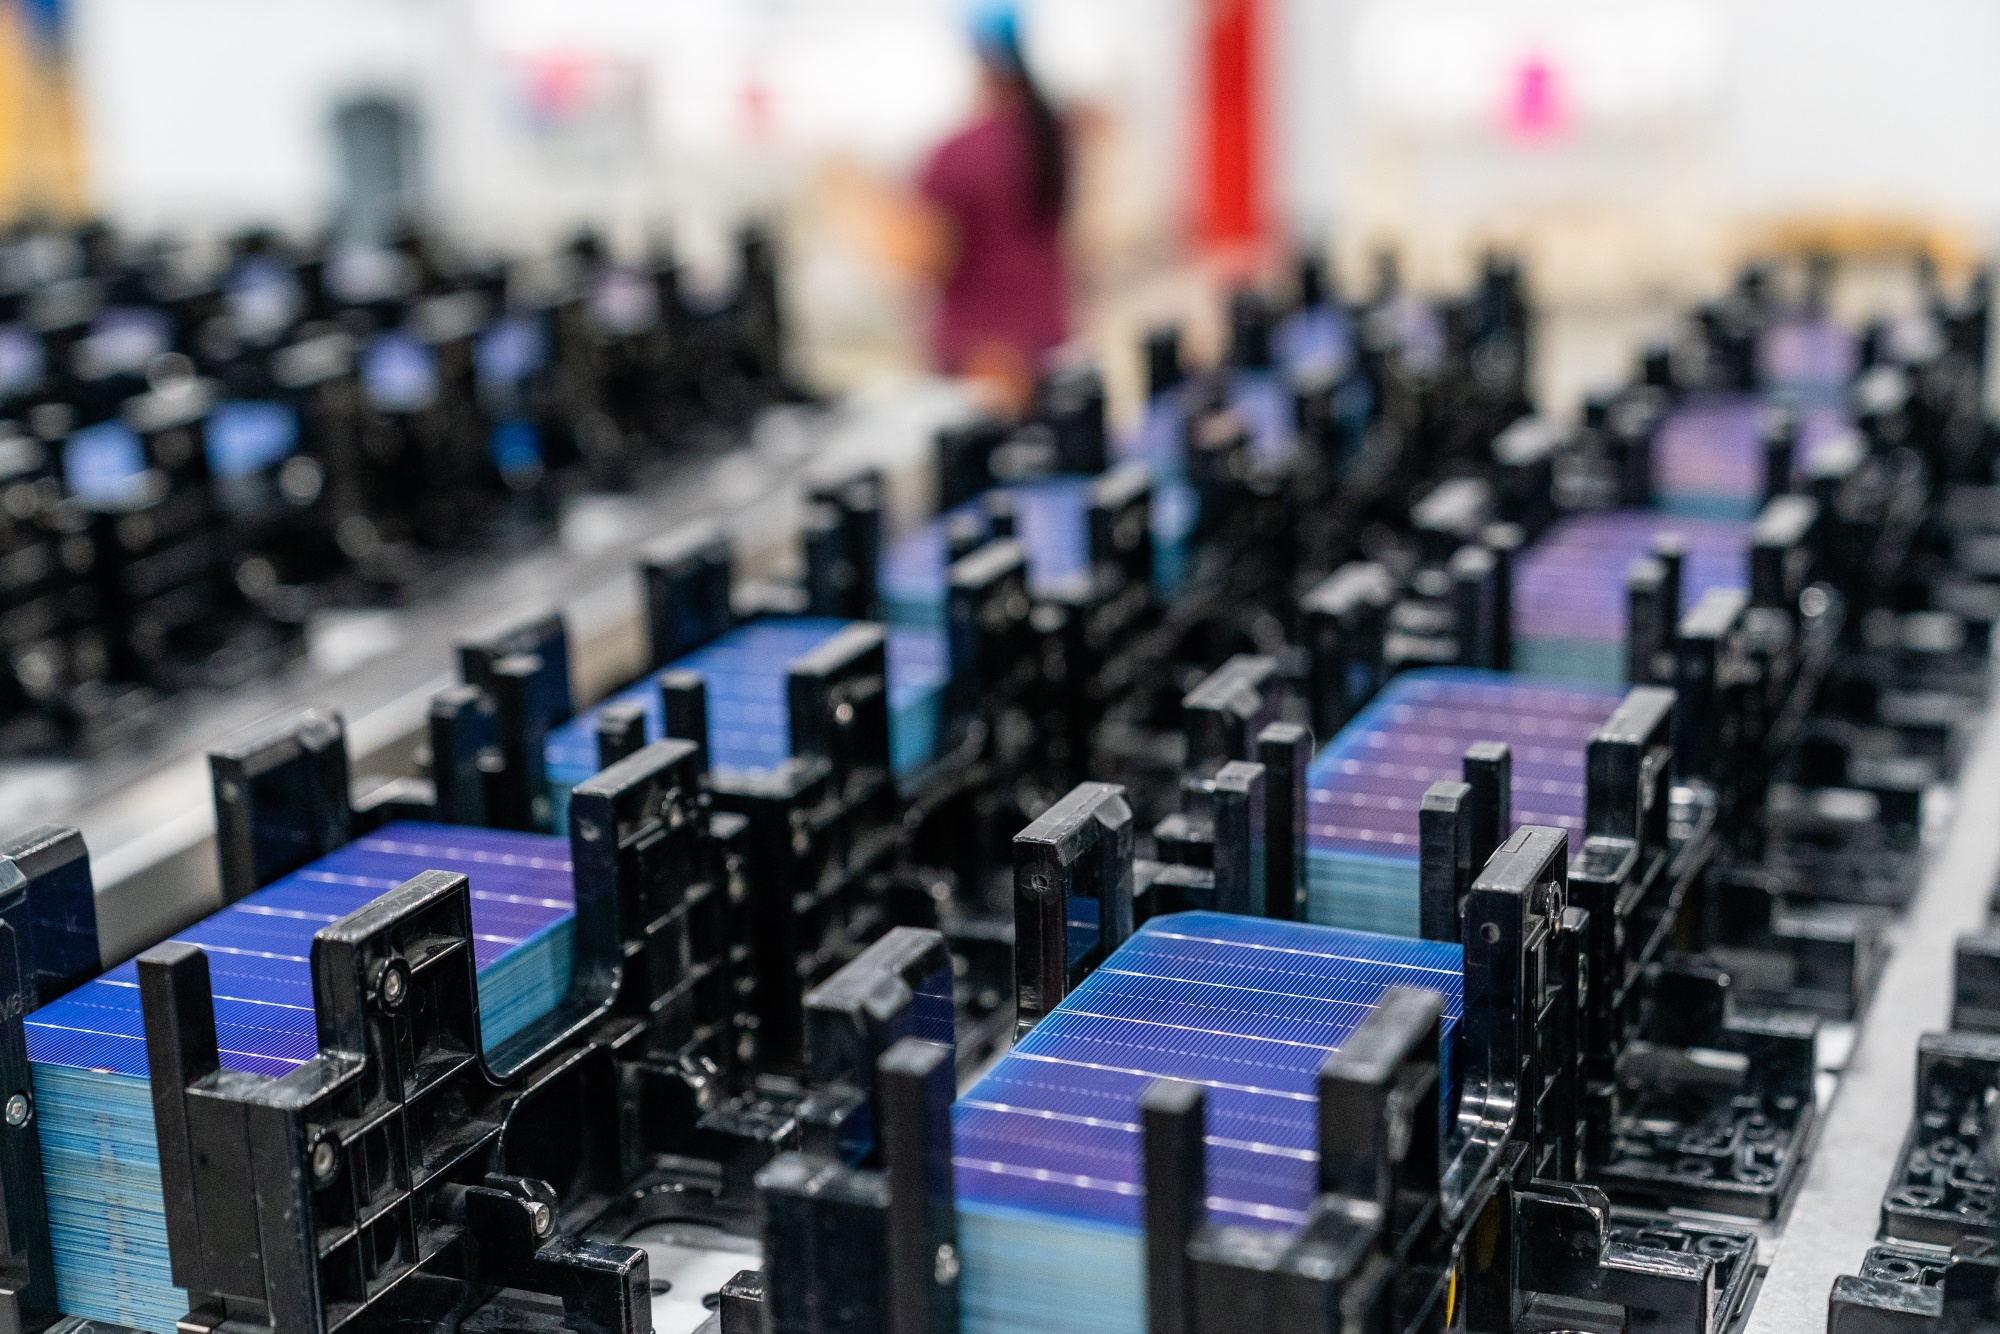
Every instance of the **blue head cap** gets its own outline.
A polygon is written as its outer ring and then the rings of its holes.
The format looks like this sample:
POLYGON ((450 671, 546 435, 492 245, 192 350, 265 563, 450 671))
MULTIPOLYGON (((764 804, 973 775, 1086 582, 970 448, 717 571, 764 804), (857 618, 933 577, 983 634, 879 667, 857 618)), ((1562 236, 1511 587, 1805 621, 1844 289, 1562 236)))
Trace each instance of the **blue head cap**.
POLYGON ((1003 73, 1019 73, 1025 68, 1020 39, 1020 23, 1017 6, 1007 0, 985 0, 974 7, 971 19, 971 32, 976 51, 985 63, 1003 73))

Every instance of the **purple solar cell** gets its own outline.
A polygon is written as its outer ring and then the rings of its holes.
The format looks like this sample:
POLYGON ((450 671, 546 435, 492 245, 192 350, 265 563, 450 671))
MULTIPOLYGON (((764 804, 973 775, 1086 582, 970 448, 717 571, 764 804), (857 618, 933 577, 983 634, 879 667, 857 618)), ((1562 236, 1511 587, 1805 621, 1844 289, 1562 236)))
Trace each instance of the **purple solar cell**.
POLYGON ((1415 859, 1417 847, 1417 813, 1422 794, 1433 781, 1459 779, 1464 751, 1478 741, 1504 742, 1512 748, 1514 821, 1580 830, 1585 809, 1584 756, 1589 738, 1616 709, 1623 692, 1587 685, 1530 684, 1507 674, 1445 670, 1411 673, 1397 678, 1372 705, 1351 721, 1314 762, 1308 777, 1308 840, 1312 853, 1352 852, 1415 859))
MULTIPOLYGON (((1732 518, 1751 517, 1761 505, 1765 460, 1758 429, 1767 401, 1751 395, 1700 399, 1673 412, 1661 427, 1653 447, 1654 485, 1662 505, 1673 512, 1732 518)), ((1848 421, 1840 408, 1811 407, 1804 412, 1803 443, 1794 464, 1800 479, 1809 474, 1823 447, 1846 432, 1848 421)))
POLYGON ((1765 384, 1808 391, 1838 391, 1854 378, 1858 360, 1856 341, 1849 331, 1828 321, 1797 321, 1775 326, 1764 334, 1759 350, 1760 368, 1765 384))
POLYGON ((1687 555, 1683 564, 1681 610, 1692 608, 1710 590, 1746 588, 1752 527, 1748 521, 1712 519, 1647 511, 1621 511, 1577 516, 1559 522, 1520 558, 1515 578, 1512 626, 1517 637, 1622 641, 1627 630, 1626 572, 1634 561, 1649 554, 1657 536, 1674 533, 1683 541, 1687 555))

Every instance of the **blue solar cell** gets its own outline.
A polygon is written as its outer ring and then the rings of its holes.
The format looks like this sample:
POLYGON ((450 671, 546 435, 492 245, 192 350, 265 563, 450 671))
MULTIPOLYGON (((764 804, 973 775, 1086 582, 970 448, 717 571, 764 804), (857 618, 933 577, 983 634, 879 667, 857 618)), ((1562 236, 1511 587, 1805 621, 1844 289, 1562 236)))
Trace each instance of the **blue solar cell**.
POLYGON ((944 631, 948 597, 948 528, 954 521, 969 517, 979 523, 982 535, 988 532, 985 506, 975 499, 922 526, 891 545, 882 560, 876 584, 884 618, 892 625, 944 631))
POLYGON ((1581 830, 1585 804, 1585 751, 1590 736, 1614 712, 1623 696, 1617 689, 1579 682, 1532 681, 1504 673, 1434 668, 1399 675, 1320 752, 1308 772, 1308 846, 1309 918, 1318 923, 1411 936, 1419 929, 1417 813, 1423 793, 1435 781, 1460 779, 1464 750, 1478 741, 1502 741, 1512 748, 1514 822, 1581 830))
POLYGON ((1025 552, 1031 589, 1038 594, 1058 591, 1087 575, 1090 568, 1089 491, 1093 478, 1074 476, 1059 476, 1006 487, 1015 506, 1016 535, 1025 552))
POLYGON ((143 445, 136 433, 122 421, 110 421, 75 431, 62 448, 64 479, 69 491, 85 504, 115 507, 134 503, 144 495, 146 462, 143 445))
MULTIPOLYGON (((825 644, 851 623, 834 618, 767 618, 737 628, 670 665, 667 670, 690 670, 703 676, 706 691, 711 767, 756 773, 779 767, 791 754, 787 675, 791 662, 825 644)), ((934 755, 943 690, 949 678, 949 649, 943 632, 893 627, 886 634, 892 768, 899 776, 915 770, 934 755)), ((556 811, 566 813, 569 789, 598 772, 596 726, 603 708, 616 704, 643 708, 648 743, 665 737, 665 717, 655 675, 650 675, 549 733, 544 750, 545 775, 556 811)))
POLYGON ((245 476, 268 468, 292 454, 300 434, 296 414, 286 404, 252 400, 225 400, 214 407, 209 420, 205 447, 212 476, 224 479, 245 476))
POLYGON ((1407 984, 1437 991, 1444 999, 1446 1046, 1462 1012, 1462 955, 1458 946, 1222 914, 1186 913, 1151 920, 1114 953, 954 1106, 954 1138, 966 1328, 979 1334, 1143 1329, 1139 1097, 1158 1078, 1192 1079, 1207 1088, 1208 1209, 1232 1222, 1275 1229, 1298 1225, 1317 1190, 1316 1077, 1325 1060, 1365 1019, 1388 987, 1407 984))

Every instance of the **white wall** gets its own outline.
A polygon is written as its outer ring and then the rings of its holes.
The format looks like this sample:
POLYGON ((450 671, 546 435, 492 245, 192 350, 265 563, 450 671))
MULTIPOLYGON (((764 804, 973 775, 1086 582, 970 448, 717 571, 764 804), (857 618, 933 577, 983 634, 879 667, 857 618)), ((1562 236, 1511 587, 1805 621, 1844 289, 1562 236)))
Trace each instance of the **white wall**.
POLYGON ((2000 215, 2000 7, 1981 0, 1733 0, 1726 7, 1732 61, 1725 164, 1730 195, 1748 208, 1900 203, 1960 213, 1990 227, 2000 215))
MULTIPOLYGON (((738 213, 788 203, 828 157, 851 157, 880 172, 905 171, 964 115, 974 80, 961 0, 101 0, 78 0, 77 59, 84 88, 94 187, 108 211, 142 229, 164 224, 203 229, 262 220, 304 226, 320 222, 335 186, 329 113, 339 97, 377 90, 401 93, 421 110, 430 206, 465 233, 508 245, 547 239, 590 219, 636 242, 665 219, 697 232, 718 231, 738 213), (632 96, 568 117, 536 118, 535 81, 570 77, 628 86, 632 96)), ((1027 0, 1029 48, 1059 93, 1113 109, 1144 132, 1129 135, 1136 187, 1156 210, 1171 206, 1184 163, 1186 0, 1027 0)))
POLYGON ((1297 233, 1314 234, 1329 216, 1348 256, 1386 236, 1402 237, 1418 271, 1449 271, 1484 242, 1533 236, 1545 273, 1576 294, 1710 281, 1741 247, 1757 245, 1767 223, 1817 218, 1920 225, 1990 248, 2000 233, 2000 79, 2000 7, 1984 0, 1382 0, 1275 0, 1284 16, 1273 60, 1285 73, 1282 201, 1297 233), (1521 143, 1501 130, 1482 79, 1536 43, 1556 48, 1599 111, 1543 143, 1521 143), (1661 51, 1696 52, 1706 40, 1713 58, 1687 60, 1677 76, 1661 51), (1389 59, 1374 38, 1400 25, 1405 39, 1389 59), (1435 106, 1410 91, 1432 80, 1435 106), (1631 41, 1631 32, 1651 28, 1664 38, 1631 41))
MULTIPOLYGON (((956 34, 961 0, 77 0, 78 47, 96 191, 107 210, 138 228, 214 229, 256 221, 305 228, 322 222, 334 185, 329 113, 338 98, 379 90, 406 95, 422 115, 430 204, 461 233, 507 246, 545 241, 591 219, 632 243, 669 224, 694 251, 716 250, 733 216, 794 201, 826 154, 851 154, 888 170, 906 165, 961 109, 970 75, 956 34), (639 85, 634 144, 619 147, 616 125, 528 134, 521 124, 522 57, 551 48, 629 65, 639 85), (764 133, 751 134, 742 90, 753 81, 770 94, 764 133)), ((1991 232, 2000 216, 2000 4, 1979 0, 1684 0, 1716 17, 1724 50, 1719 90, 1674 148, 1672 191, 1703 214, 1741 217, 1818 209, 1930 215, 1991 232)), ((1365 223, 1380 200, 1383 126, 1365 106, 1355 35, 1373 6, 1421 6, 1426 0, 1269 0, 1273 178, 1281 219, 1300 240, 1365 223)), ((1185 193, 1189 119, 1196 95, 1189 42, 1197 0, 1028 0, 1033 30, 1057 31, 1054 83, 1114 107, 1126 121, 1118 191, 1144 229, 1167 236, 1185 193)), ((1553 154, 1510 157, 1462 140, 1434 161, 1419 213, 1503 211, 1517 195, 1605 194, 1553 154)), ((1556 12, 1575 0, 1483 0, 1492 14, 1556 12)), ((1595 155, 1642 177, 1661 172, 1614 142, 1595 155)), ((1602 0, 1598 13, 1676 0, 1602 0)), ((1387 160, 1413 150, 1392 134, 1387 160)))
POLYGON ((86 0, 76 7, 76 38, 94 192, 107 211, 140 229, 161 226, 212 228, 259 220, 304 228, 322 223, 334 186, 330 114, 336 99, 380 90, 409 96, 432 129, 450 122, 450 107, 438 94, 458 17, 454 0, 86 0))
POLYGON ((1329 147, 1345 143, 1351 131, 1348 103, 1350 90, 1339 55, 1347 47, 1351 0, 1275 0, 1267 17, 1267 58, 1279 81, 1270 98, 1276 134, 1271 160, 1278 213, 1298 242, 1322 241, 1336 223, 1339 202, 1338 159, 1329 147))

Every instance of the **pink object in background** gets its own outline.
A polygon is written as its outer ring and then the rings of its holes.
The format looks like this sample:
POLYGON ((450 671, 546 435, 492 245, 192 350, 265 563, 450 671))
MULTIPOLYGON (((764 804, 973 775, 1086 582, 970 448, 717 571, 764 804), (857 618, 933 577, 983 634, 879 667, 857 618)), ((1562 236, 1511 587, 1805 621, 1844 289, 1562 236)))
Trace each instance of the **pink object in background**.
POLYGON ((623 57, 607 56, 579 49, 557 48, 517 57, 511 63, 512 79, 508 87, 509 106, 525 130, 546 144, 565 139, 565 151, 601 153, 609 148, 630 149, 643 138, 643 71, 637 63, 623 57))
POLYGON ((590 56, 575 52, 555 51, 534 57, 526 62, 526 87, 528 108, 538 123, 556 122, 574 115, 590 92, 593 61, 590 56))
POLYGON ((1503 118, 1506 130, 1515 139, 1540 142, 1558 138, 1567 127, 1568 118, 1558 70, 1542 53, 1530 52, 1521 61, 1512 74, 1503 118))

